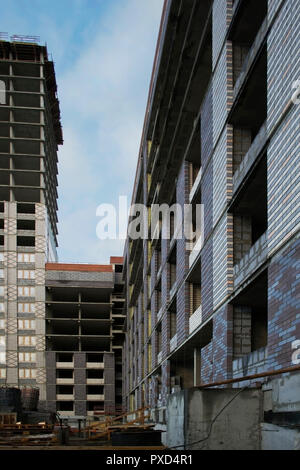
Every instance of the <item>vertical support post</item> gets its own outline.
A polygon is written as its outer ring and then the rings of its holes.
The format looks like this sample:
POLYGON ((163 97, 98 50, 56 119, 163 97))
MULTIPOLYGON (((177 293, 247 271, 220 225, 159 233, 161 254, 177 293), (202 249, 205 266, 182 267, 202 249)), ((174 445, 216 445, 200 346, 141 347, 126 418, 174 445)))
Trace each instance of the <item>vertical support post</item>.
POLYGON ((201 380, 201 358, 200 349, 198 348, 194 348, 194 385, 195 387, 200 384, 201 380))

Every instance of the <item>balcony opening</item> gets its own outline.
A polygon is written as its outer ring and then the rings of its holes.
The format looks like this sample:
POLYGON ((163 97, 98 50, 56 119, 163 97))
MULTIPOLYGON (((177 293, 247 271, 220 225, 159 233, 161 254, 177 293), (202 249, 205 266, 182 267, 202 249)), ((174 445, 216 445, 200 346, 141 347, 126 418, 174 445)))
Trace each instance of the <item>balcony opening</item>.
POLYGON ((87 404, 87 411, 92 412, 100 413, 104 413, 104 404, 100 404, 99 402, 92 401, 88 401, 87 404))
POLYGON ((8 139, 6 140, 0 140, 0 152, 3 153, 9 154, 10 152, 10 143, 8 139))
POLYGON ((87 363, 103 363, 103 355, 101 354, 87 354, 87 363))
POLYGON ((10 172, 1 171, 0 174, 0 185, 2 185, 9 186, 10 184, 10 172))
POLYGON ((200 168, 199 164, 196 164, 190 163, 189 168, 189 191, 190 193, 192 189, 199 174, 200 168))
POLYGON ((170 383, 171 393, 175 393, 181 390, 185 389, 192 388, 194 384, 193 375, 194 373, 193 356, 190 357, 183 353, 181 357, 178 356, 170 361, 170 383))
POLYGON ((233 175, 237 171, 244 157, 248 151, 251 146, 252 140, 252 136, 251 129, 234 128, 233 131, 233 175))
POLYGON ((8 123, 0 123, 0 137, 10 137, 10 127, 8 123))
POLYGON ((21 200, 25 202, 40 203, 42 194, 41 190, 37 187, 36 188, 30 187, 23 187, 25 188, 19 187, 14 187, 13 189, 13 193, 15 200, 21 200))
POLYGON ((39 64, 35 64, 29 63, 31 64, 21 63, 14 63, 12 67, 13 67, 13 75, 17 76, 28 77, 33 77, 40 78, 40 66, 39 64))
POLYGON ((100 386, 90 385, 88 386, 87 387, 87 395, 103 395, 104 393, 104 386, 100 386))
POLYGON ((176 302, 174 302, 170 307, 169 315, 170 321, 170 337, 171 339, 176 335, 177 331, 177 321, 176 306, 176 302))
POLYGON ((9 122, 10 120, 10 110, 8 108, 4 108, 0 107, 0 121, 9 122))
POLYGON ((241 162, 251 146, 266 120, 267 116, 267 50, 265 46, 261 52, 246 83, 236 101, 230 113, 228 122, 233 125, 233 174, 237 171, 241 162))
POLYGON ((191 316, 198 310, 201 305, 201 284, 191 283, 189 284, 190 298, 190 316, 191 316))
POLYGON ((70 385, 60 385, 56 386, 56 393, 62 395, 73 395, 74 390, 74 386, 70 385))
POLYGON ((35 231, 35 220, 17 220, 17 230, 28 230, 35 231))
POLYGON ((103 379, 103 370, 94 369, 96 370, 91 369, 93 370, 86 370, 86 378, 89 379, 103 379))
POLYGON ((188 146, 187 155, 186 159, 189 161, 189 192, 191 192, 198 177, 201 169, 201 138, 200 121, 198 121, 191 138, 191 140, 188 146))
MULTIPOLYGON (((195 62, 194 73, 192 77, 189 95, 189 99, 187 102, 187 108, 193 112, 198 113, 209 83, 212 73, 212 16, 209 14, 210 2, 200 2, 199 10, 200 17, 197 26, 197 30, 203 31, 201 35, 197 34, 197 40, 188 47, 186 53, 187 59, 194 44, 199 47, 199 37, 203 36, 203 43, 195 62), (203 8, 203 14, 200 13, 203 8)), ((195 55, 196 57, 196 50, 195 55)))
POLYGON ((176 297, 173 302, 170 304, 169 311, 169 317, 170 337, 170 352, 173 352, 177 347, 177 306, 176 297))
POLYGON ((68 352, 73 351, 79 351, 79 340, 77 337, 67 334, 59 336, 59 335, 55 336, 51 336, 51 333, 47 333, 46 340, 46 350, 51 351, 64 351, 68 352))
POLYGON ((119 404, 123 403, 122 402, 122 380, 116 380, 115 385, 116 389, 115 387, 116 395, 115 393, 116 398, 116 402, 119 404))
POLYGON ((56 356, 56 361, 59 362, 63 362, 72 363, 73 361, 73 354, 69 353, 57 353, 56 356))
POLYGON ((100 336, 110 335, 110 324, 107 322, 99 321, 87 320, 89 321, 82 320, 81 325, 81 333, 82 335, 93 336, 97 335, 100 336))
POLYGON ((102 289, 92 289, 86 288, 81 290, 81 301, 83 302, 98 303, 110 303, 110 298, 111 290, 109 289, 106 290, 102 289))
POLYGON ((78 322, 73 320, 57 320, 53 319, 55 320, 47 320, 46 331, 47 334, 62 335, 78 335, 79 333, 79 329, 78 322))
POLYGON ((175 286, 176 282, 176 273, 177 259, 177 255, 176 244, 175 244, 170 253, 168 261, 169 262, 170 276, 170 291, 172 291, 172 288, 175 286))
POLYGON ((59 413, 59 411, 66 412, 73 412, 74 410, 74 402, 72 401, 57 401, 57 406, 56 408, 59 413))
POLYGON ((14 78, 12 79, 13 89, 14 91, 23 92, 30 92, 39 93, 40 91, 40 81, 38 80, 29 80, 26 78, 14 78))
MULTIPOLYGON (((14 156, 12 157, 13 169, 18 170, 26 170, 39 171, 40 169, 40 158, 35 156, 30 157, 32 156, 17 155, 19 156, 14 156)), ((22 180, 17 183, 15 179, 15 183, 21 185, 25 185, 23 181, 22 180)), ((25 174, 23 171, 21 174, 20 172, 21 178, 23 178, 25 174)), ((14 172, 14 178, 16 178, 17 172, 14 172)), ((35 176, 36 179, 39 174, 35 176)), ((37 183, 37 180, 34 181, 37 183)), ((38 180, 38 184, 39 186, 39 182, 38 180)))
POLYGON ((0 199, 3 201, 10 201, 11 195, 11 193, 9 189, 10 188, 6 189, 2 187, 0 187, 0 199))
POLYGON ((27 124, 29 125, 23 124, 13 124, 13 134, 15 138, 21 138, 30 139, 28 138, 35 139, 40 139, 40 126, 33 125, 27 124))
MULTIPOLYGON (((0 62, 0 75, 10 75, 9 67, 10 67, 9 63, 4 62, 0 62)), ((2 59, 2 56, 1 57, 2 59)))
POLYGON ((156 331, 157 341, 157 353, 160 354, 162 350, 162 327, 161 322, 160 322, 157 327, 156 331))
POLYGON ((123 271, 123 265, 120 265, 116 264, 115 267, 115 272, 118 273, 122 273, 123 271))
MULTIPOLYGON (((79 317, 78 305, 69 303, 62 304, 58 304, 52 303, 54 304, 46 304, 46 318, 49 319, 78 319, 79 317)), ((47 300, 50 300, 48 296, 47 295, 47 300)))
POLYGON ((35 214, 35 205, 33 204, 27 204, 17 203, 17 213, 30 214, 35 214))
POLYGON ((39 124, 41 119, 41 111, 37 110, 29 109, 15 109, 11 112, 13 112, 13 121, 17 123, 28 123, 39 124))
MULTIPOLYGON (((9 170, 10 168, 10 157, 4 156, 6 155, 1 155, 0 167, 1 169, 5 169, 9 170)), ((9 184, 8 182, 7 184, 9 184)))
POLYGON ((268 290, 267 271, 265 271, 235 298, 233 302, 233 358, 236 359, 242 357, 267 346, 268 328, 268 290))
POLYGON ((17 236, 17 246, 22 247, 35 247, 35 237, 17 236))
POLYGON ((110 349, 110 337, 108 336, 82 336, 81 339, 81 350, 85 352, 94 351, 109 351, 110 349))
POLYGON ((234 219, 234 229, 233 233, 234 249, 234 264, 236 264, 248 253, 250 249, 256 242, 266 231, 268 227, 267 200, 267 159, 265 154, 261 159, 255 170, 249 176, 249 178, 234 202, 231 209, 234 219))
POLYGON ((228 35, 228 39, 232 41, 233 45, 233 66, 234 84, 235 84, 241 72, 248 54, 267 15, 268 7, 268 0, 262 0, 258 2, 255 0, 242 0, 239 4, 229 29, 228 35), (248 21, 250 17, 252 21, 248 21))
MULTIPOLYGON (((63 287, 64 288, 56 287, 52 288, 48 287, 47 290, 47 300, 55 302, 62 302, 61 305, 54 305, 56 304, 50 305, 53 309, 57 310, 62 309, 60 310, 71 308, 75 309, 75 305, 73 306, 64 305, 64 302, 74 302, 79 303, 79 294, 78 289, 70 287, 71 288, 63 287)), ((77 304, 76 310, 79 308, 77 304)))
POLYGON ((156 306, 157 314, 159 313, 162 305, 162 300, 161 285, 161 281, 160 281, 157 286, 155 291, 156 293, 156 306))
POLYGON ((32 94, 17 93, 13 94, 13 105, 16 107, 40 108, 41 103, 39 94, 32 94))
POLYGON ((56 370, 56 378, 63 379, 73 379, 73 370, 67 369, 58 369, 60 370, 56 370))
POLYGON ((12 173, 13 177, 13 181, 16 186, 31 187, 38 187, 42 186, 41 177, 41 176, 38 172, 20 171, 15 171, 12 173))
POLYGON ((18 141, 13 141, 13 143, 14 153, 19 154, 40 155, 41 151, 40 143, 39 141, 29 140, 16 140, 18 141))

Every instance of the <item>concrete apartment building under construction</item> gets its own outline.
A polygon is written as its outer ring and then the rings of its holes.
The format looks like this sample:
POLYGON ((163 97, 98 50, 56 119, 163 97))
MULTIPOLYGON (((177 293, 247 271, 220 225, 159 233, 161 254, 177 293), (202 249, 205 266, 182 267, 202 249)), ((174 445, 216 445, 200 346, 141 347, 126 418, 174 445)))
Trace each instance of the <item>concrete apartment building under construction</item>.
POLYGON ((15 36, 9 41, 1 32, 0 43, 0 249, 0 386, 19 387, 38 387, 40 391, 40 404, 52 411, 58 411, 63 415, 88 415, 107 412, 112 413, 121 406, 122 328, 123 321, 122 276, 122 258, 112 258, 108 266, 57 264, 57 149, 63 142, 54 66, 48 55, 46 47, 40 46, 35 38, 15 36))
POLYGON ((299 283, 296 272, 299 265, 299 100, 295 98, 295 82, 299 79, 300 59, 299 41, 300 2, 292 0, 165 0, 134 186, 133 202, 147 205, 150 219, 152 204, 204 204, 204 222, 191 247, 184 238, 178 240, 171 213, 171 240, 165 239, 163 223, 159 239, 128 239, 125 251, 126 298, 127 312, 124 360, 124 404, 132 410, 148 404, 153 410, 155 419, 167 432, 168 444, 186 446, 204 436, 204 443, 191 447, 195 449, 208 444, 208 425, 220 409, 222 393, 230 398, 237 387, 251 386, 244 394, 244 406, 238 397, 230 412, 236 409, 244 426, 236 440, 230 419, 224 424, 220 448, 229 437, 232 445, 243 445, 248 418, 258 431, 248 435, 247 445, 251 448, 280 446, 300 438, 293 426, 300 411, 299 393, 300 371, 277 376, 266 377, 225 385, 223 381, 297 366, 299 362, 300 326, 299 283), (221 382, 219 386, 206 390, 196 389, 185 396, 180 390, 221 382), (262 382, 262 388, 255 390, 255 382, 262 382))
POLYGON ((47 410, 58 411, 61 416, 75 416, 111 415, 122 411, 122 355, 124 314, 123 307, 124 301, 122 273, 123 258, 111 257, 111 265, 98 265, 46 263, 46 356, 47 386, 46 384, 47 410))

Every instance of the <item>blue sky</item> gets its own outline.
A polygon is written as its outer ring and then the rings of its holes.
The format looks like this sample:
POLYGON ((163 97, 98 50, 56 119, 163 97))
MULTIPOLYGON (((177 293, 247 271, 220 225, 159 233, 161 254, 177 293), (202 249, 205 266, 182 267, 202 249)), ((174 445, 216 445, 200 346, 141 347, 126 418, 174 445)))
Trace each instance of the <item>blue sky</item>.
POLYGON ((55 63, 64 136, 64 146, 59 149, 59 214, 59 261, 71 262, 106 263, 110 257, 122 254, 124 242, 116 240, 97 240, 96 227, 99 220, 96 216, 96 208, 103 203, 117 204, 119 195, 127 195, 130 202, 155 49, 163 3, 163 0, 51 0, 10 0, 1 7, 0 31, 16 34, 41 36, 41 43, 46 43, 55 63))

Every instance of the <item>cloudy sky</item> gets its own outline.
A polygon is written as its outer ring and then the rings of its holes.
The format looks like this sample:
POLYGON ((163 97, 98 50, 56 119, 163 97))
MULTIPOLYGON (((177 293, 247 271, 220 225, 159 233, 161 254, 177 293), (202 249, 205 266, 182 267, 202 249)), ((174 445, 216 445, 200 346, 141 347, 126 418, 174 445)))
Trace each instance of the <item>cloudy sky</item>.
POLYGON ((119 195, 127 195, 130 202, 155 49, 163 3, 163 0, 51 0, 10 0, 1 6, 0 30, 8 34, 40 35, 41 43, 46 43, 55 63, 65 145, 59 149, 59 261, 101 263, 108 262, 110 256, 122 255, 123 242, 118 240, 98 240, 96 233, 96 226, 100 219, 96 215, 96 209, 100 204, 107 203, 118 206, 119 195))

